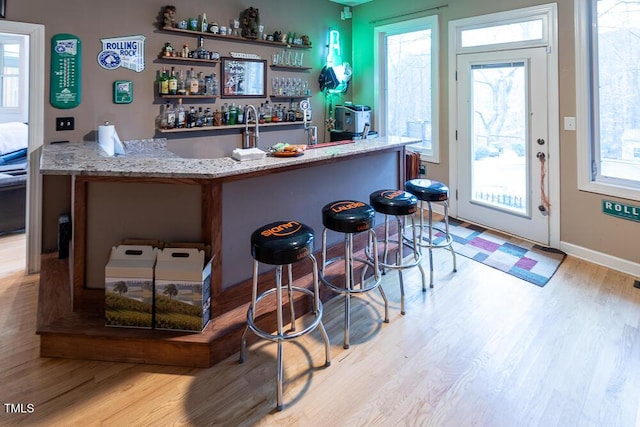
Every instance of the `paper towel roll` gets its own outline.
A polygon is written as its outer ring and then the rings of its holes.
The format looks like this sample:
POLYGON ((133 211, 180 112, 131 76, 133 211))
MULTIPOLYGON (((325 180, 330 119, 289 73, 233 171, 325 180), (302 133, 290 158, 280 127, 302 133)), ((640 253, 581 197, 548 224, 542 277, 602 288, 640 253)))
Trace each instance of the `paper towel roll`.
POLYGON ((120 139, 118 135, 114 125, 108 124, 108 122, 103 125, 100 125, 98 131, 98 144, 107 155, 112 156, 115 154, 124 154, 124 150, 120 139))

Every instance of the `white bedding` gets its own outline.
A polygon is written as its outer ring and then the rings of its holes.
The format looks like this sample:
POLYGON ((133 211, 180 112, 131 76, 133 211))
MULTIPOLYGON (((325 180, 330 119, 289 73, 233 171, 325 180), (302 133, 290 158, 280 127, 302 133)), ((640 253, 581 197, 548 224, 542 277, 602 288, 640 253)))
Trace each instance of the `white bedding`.
POLYGON ((20 122, 8 122, 6 123, 0 123, 0 155, 10 153, 28 147, 28 125, 20 122))

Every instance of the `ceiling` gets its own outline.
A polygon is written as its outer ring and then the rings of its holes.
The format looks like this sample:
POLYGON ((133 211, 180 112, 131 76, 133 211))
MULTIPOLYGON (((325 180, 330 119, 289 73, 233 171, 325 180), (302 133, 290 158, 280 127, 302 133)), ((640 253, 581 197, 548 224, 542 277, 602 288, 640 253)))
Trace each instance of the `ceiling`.
POLYGON ((371 1, 373 0, 329 0, 332 2, 352 7, 357 6, 371 1))

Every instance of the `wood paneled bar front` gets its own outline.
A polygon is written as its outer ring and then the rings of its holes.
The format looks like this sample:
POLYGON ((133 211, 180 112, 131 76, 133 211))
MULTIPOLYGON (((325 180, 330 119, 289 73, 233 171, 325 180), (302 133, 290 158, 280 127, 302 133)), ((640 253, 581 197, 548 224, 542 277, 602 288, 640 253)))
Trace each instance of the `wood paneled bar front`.
MULTIPOLYGON (((42 152, 41 171, 44 180, 58 176, 70 177, 71 206, 73 233, 69 259, 58 259, 58 253, 43 253, 40 279, 37 332, 41 337, 41 356, 182 366, 209 367, 238 351, 250 296, 251 259, 249 247, 249 234, 262 224, 279 219, 296 219, 309 225, 318 233, 322 228, 320 208, 332 200, 351 199, 368 201, 368 193, 381 188, 402 188, 405 175, 405 145, 418 142, 409 138, 390 137, 371 139, 307 150, 303 156, 292 158, 269 157, 242 163, 227 157, 215 159, 186 159, 171 153, 162 143, 142 144, 123 156, 109 157, 92 142, 45 145, 42 152), (140 229, 147 237, 165 241, 199 241, 211 246, 213 258, 211 320, 202 333, 104 327, 104 268, 110 247, 129 237, 139 237, 140 229), (171 208, 180 210, 181 215, 171 214, 171 208)), ((310 284, 311 272, 308 266, 295 266, 293 275, 304 286, 310 284)), ((272 272, 265 272, 259 280, 263 288, 272 287, 272 272)), ((273 313, 264 313, 258 322, 267 322, 273 313)), ((314 249, 319 250, 319 238, 314 249)))

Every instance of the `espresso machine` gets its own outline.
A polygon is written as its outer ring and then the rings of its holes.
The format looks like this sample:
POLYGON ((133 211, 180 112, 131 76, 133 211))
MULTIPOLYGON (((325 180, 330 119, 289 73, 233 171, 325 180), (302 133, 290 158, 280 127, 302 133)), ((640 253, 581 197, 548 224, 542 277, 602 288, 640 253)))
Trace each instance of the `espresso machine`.
POLYGON ((336 141, 358 139, 364 139, 368 137, 373 137, 377 136, 377 132, 370 130, 371 120, 371 110, 368 106, 345 103, 345 105, 337 105, 334 110, 335 124, 335 128, 330 133, 330 141, 336 141))

